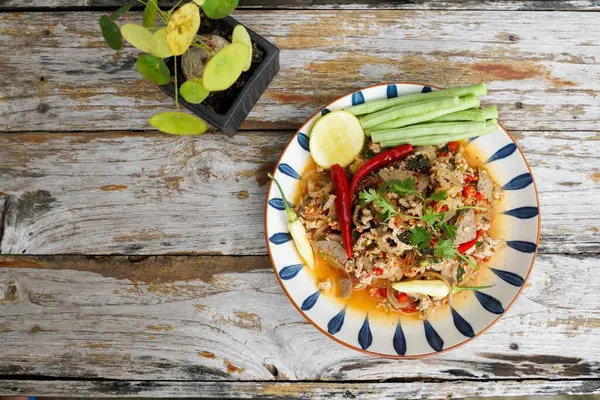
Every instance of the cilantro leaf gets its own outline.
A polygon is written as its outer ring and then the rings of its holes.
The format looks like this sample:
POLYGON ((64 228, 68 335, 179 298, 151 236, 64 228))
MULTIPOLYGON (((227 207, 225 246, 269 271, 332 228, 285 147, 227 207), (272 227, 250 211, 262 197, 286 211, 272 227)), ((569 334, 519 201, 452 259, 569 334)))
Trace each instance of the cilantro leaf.
POLYGON ((440 214, 436 213, 433 209, 429 208, 426 208, 421 218, 427 225, 428 227, 432 228, 440 219, 440 214))
POLYGON ((362 205, 365 205, 374 201, 379 197, 379 195, 373 188, 360 192, 359 196, 362 205))
POLYGON ((453 258, 457 255, 457 251, 453 244, 452 240, 448 239, 442 240, 438 240, 434 248, 434 254, 439 257, 446 258, 453 258))
POLYGON ((442 226, 445 231, 446 231, 446 235, 448 239, 454 239, 456 235, 456 230, 457 230, 456 226, 450 224, 444 223, 442 223, 442 226))
POLYGON ((413 246, 418 246, 419 249, 423 249, 428 248, 432 238, 432 234, 425 229, 421 227, 417 227, 410 232, 409 240, 413 246))
POLYGON ((435 192, 430 195, 428 199, 428 200, 437 201, 442 201, 447 199, 447 195, 446 191, 438 191, 440 192, 435 192))
POLYGON ((465 273, 465 269, 461 266, 458 267, 457 272, 457 282, 460 283, 463 279, 465 273))
POLYGON ((394 192, 400 195, 415 195, 421 197, 419 193, 414 186, 415 182, 415 178, 409 178, 405 180, 393 180, 388 182, 390 189, 394 192))

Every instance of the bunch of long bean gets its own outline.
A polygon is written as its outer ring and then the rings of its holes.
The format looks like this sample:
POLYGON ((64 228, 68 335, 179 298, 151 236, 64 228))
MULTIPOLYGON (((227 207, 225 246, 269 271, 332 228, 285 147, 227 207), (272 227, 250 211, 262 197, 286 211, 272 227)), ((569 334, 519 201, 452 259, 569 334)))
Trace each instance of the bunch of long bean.
POLYGON ((497 128, 496 119, 498 115, 496 107, 491 105, 481 110, 479 96, 487 95, 487 89, 484 83, 475 85, 452 88, 426 93, 411 94, 395 98, 365 103, 347 108, 346 111, 358 116, 366 134, 370 136, 375 143, 379 143, 384 147, 392 147, 407 143, 414 145, 435 145, 482 135, 492 132, 497 128))

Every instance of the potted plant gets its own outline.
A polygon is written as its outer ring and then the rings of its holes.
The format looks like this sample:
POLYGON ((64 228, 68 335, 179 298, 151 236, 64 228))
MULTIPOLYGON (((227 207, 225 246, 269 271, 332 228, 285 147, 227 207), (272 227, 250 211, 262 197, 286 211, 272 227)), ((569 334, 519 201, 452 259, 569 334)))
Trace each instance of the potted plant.
MULTIPOLYGON (((124 40, 143 52, 137 59, 136 68, 142 76, 158 85, 175 100, 178 109, 181 104, 231 137, 235 133, 279 70, 279 49, 263 38, 240 24, 233 18, 228 16, 237 6, 238 0, 196 0, 180 5, 181 1, 168 11, 161 10, 157 0, 138 1, 145 5, 142 24, 127 23, 119 27, 115 22, 130 9, 133 3, 127 4, 110 15, 100 17, 100 25, 104 38, 110 47, 116 50, 122 49, 124 40)), ((186 113, 177 111, 154 114, 149 120, 150 124, 162 132, 173 134, 202 134, 207 128, 206 123, 201 119, 186 113)))

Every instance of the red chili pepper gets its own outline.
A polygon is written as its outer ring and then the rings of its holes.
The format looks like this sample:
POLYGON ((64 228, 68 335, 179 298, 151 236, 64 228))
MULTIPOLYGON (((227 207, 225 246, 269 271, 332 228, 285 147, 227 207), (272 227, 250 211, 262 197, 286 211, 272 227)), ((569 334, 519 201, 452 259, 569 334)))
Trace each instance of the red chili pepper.
POLYGON ((413 146, 409 144, 405 144, 383 152, 374 157, 366 162, 357 170, 352 179, 350 187, 350 195, 353 195, 359 182, 366 176, 375 170, 384 167, 390 163, 404 158, 413 152, 413 146))
POLYGON ((470 183, 474 180, 474 176, 470 175, 467 175, 465 178, 465 183, 470 183))
POLYGON ((485 196, 480 192, 476 192, 475 195, 475 199, 478 201, 483 201, 485 200, 485 196))
POLYGON ((441 151, 437 154, 441 157, 445 157, 448 156, 448 153, 443 151, 441 151))
POLYGON ((387 295, 387 288, 379 288, 377 292, 378 296, 382 297, 386 297, 387 295))
POLYGON ((436 243, 437 245, 437 240, 438 239, 434 238, 430 241, 429 245, 431 248, 435 247, 436 243))
POLYGON ((374 267, 373 269, 372 267, 372 272, 377 276, 381 276, 384 272, 382 268, 378 267, 374 267))
POLYGON ((474 239, 467 242, 461 244, 457 247, 457 251, 462 254, 463 254, 476 244, 478 238, 485 232, 481 230, 476 232, 476 236, 474 239))
POLYGON ((475 194, 476 190, 474 186, 469 185, 464 187, 462 193, 463 197, 467 198, 471 198, 475 194))
POLYGON ((400 292, 397 297, 398 302, 403 303, 408 302, 409 300, 408 294, 400 292))
POLYGON ((448 147, 449 151, 454 152, 456 152, 460 147, 460 143, 456 141, 453 141, 448 143, 448 147))
POLYGON ((352 217, 350 193, 348 186, 348 181, 344 169, 338 164, 331 165, 330 172, 331 178, 334 184, 334 190, 336 197, 335 201, 343 242, 348 257, 352 259, 352 229, 351 225, 352 221, 352 217))

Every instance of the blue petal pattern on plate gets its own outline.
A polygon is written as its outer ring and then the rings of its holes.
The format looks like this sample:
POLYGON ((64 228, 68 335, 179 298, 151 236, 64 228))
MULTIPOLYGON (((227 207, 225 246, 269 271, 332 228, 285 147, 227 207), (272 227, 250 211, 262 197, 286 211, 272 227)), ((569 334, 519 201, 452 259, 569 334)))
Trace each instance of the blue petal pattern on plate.
POLYGON ((526 206, 525 207, 521 207, 510 210, 503 212, 503 214, 515 217, 521 219, 527 219, 532 218, 538 215, 539 213, 538 207, 526 206))
POLYGON ((433 327, 428 320, 425 320, 424 323, 425 336, 429 344, 434 350, 438 352, 443 349, 444 342, 437 332, 433 327))
POLYGON ((297 138, 298 142, 303 149, 307 151, 311 151, 309 149, 309 137, 303 133, 299 132, 297 134, 297 138))
POLYGON ((506 241, 506 245, 509 247, 521 252, 526 253, 531 253, 535 252, 537 247, 535 243, 530 242, 526 241, 515 240, 513 241, 506 241))
POLYGON ((490 268, 496 275, 506 282, 514 286, 521 287, 524 283, 524 279, 518 275, 512 272, 497 269, 493 268, 490 268))
MULTIPOLYGON (((281 211, 285 210, 285 206, 283 200, 280 198, 273 198, 268 201, 269 205, 278 210, 281 211)), ((290 205, 293 209, 293 205, 291 203, 290 205)))
POLYGON ((422 93, 427 93, 432 92, 432 88, 428 86, 424 86, 421 92, 422 93))
POLYGON ((361 328, 358 335, 358 341, 362 349, 365 350, 371 345, 373 341, 373 337, 370 328, 368 319, 368 315, 367 315, 361 328))
POLYGON ((288 164, 284 163, 280 163, 278 167, 278 170, 284 174, 298 180, 300 179, 300 175, 288 164))
POLYGON ((391 84, 387 86, 386 91, 386 95, 388 99, 398 97, 398 93, 397 88, 395 84, 391 84))
POLYGON ((398 355, 405 355, 407 348, 406 341, 403 330, 402 329, 400 320, 398 320, 398 321, 393 339, 393 345, 394 349, 398 355))
POLYGON ((510 143, 497 151, 490 157, 485 161, 485 164, 493 162, 507 157, 511 155, 516 151, 517 147, 514 143, 510 143))
POLYGON ((530 185, 533 181, 530 173, 524 173, 514 178, 503 186, 502 189, 505 190, 517 190, 522 189, 530 185))
POLYGON ((293 264, 295 265, 290 265, 283 268, 279 271, 279 275, 281 279, 286 280, 288 280, 294 278, 304 266, 303 264, 293 264))
POLYGON ((471 325, 453 308, 451 306, 451 311, 453 319, 454 324, 458 331, 462 334, 467 337, 474 337, 475 335, 471 325))
POLYGON ((361 104, 363 104, 365 101, 363 93, 360 91, 353 93, 351 97, 352 103, 353 106, 361 104))
POLYGON ((327 329, 330 334, 334 335, 340 331, 343 325, 345 316, 346 309, 346 305, 345 307, 328 322, 327 329))
POLYGON ((475 296, 483 307, 485 309, 491 313, 496 314, 501 314, 505 311, 502 305, 496 298, 476 290, 474 292, 475 296))
POLYGON ((331 112, 329 109, 325 108, 323 108, 321 112, 322 117, 323 116, 331 112))
POLYGON ((270 237, 269 236, 269 241, 273 243, 279 245, 287 242, 292 239, 291 238, 289 233, 281 232, 277 233, 276 233, 270 237))
POLYGON ((307 311, 311 309, 314 306, 318 299, 320 295, 320 291, 318 289, 317 291, 308 297, 304 300, 301 306, 302 311, 307 311))

